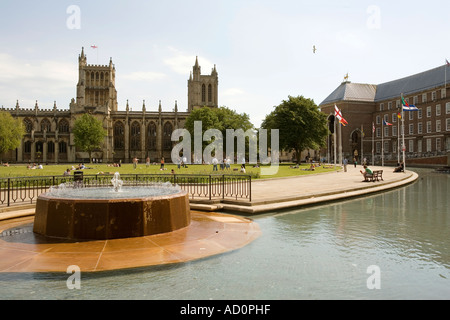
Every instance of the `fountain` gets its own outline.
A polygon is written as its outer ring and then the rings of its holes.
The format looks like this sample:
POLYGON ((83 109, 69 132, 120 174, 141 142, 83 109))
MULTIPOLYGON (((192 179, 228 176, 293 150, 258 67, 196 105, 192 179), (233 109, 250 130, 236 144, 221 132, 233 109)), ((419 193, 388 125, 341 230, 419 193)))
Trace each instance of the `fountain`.
POLYGON ((123 181, 119 179, 120 175, 117 171, 111 181, 113 188, 101 187, 93 187, 75 188, 64 184, 57 187, 52 187, 50 191, 39 196, 36 205, 33 231, 44 236, 76 240, 103 240, 146 236, 174 231, 188 226, 191 222, 189 200, 187 193, 176 186, 167 183, 150 186, 143 186, 135 187, 123 186, 123 181))

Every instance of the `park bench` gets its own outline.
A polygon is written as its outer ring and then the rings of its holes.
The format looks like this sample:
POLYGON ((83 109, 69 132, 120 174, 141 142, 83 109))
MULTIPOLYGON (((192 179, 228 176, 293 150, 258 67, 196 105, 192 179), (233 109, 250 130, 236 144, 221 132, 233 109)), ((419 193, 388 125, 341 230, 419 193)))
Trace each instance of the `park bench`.
POLYGON ((371 174, 367 174, 369 173, 364 174, 365 180, 363 181, 369 181, 373 182, 378 181, 384 181, 382 176, 383 172, 383 170, 376 170, 371 174))

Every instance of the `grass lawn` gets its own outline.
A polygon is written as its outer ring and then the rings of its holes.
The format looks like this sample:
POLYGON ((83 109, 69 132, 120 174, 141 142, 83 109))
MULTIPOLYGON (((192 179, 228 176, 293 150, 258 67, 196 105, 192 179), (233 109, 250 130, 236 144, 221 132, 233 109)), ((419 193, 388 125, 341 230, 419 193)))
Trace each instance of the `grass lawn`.
MULTIPOLYGON (((178 174, 244 174, 239 172, 240 164, 231 165, 231 170, 220 170, 220 165, 218 171, 213 171, 213 165, 189 165, 188 168, 182 168, 178 169, 176 165, 166 163, 165 167, 167 170, 161 171, 159 165, 151 165, 148 167, 144 164, 138 164, 135 170, 132 164, 123 164, 122 167, 114 167, 103 164, 88 164, 89 169, 83 169, 85 175, 104 173, 108 173, 113 174, 118 171, 121 174, 170 174, 172 169, 178 174)), ((57 165, 47 165, 42 169, 27 169, 27 164, 20 164, 18 165, 11 165, 8 167, 0 167, 0 178, 15 177, 42 176, 57 176, 62 175, 65 170, 72 167, 72 164, 57 165)), ((294 164, 280 164, 277 175, 261 176, 260 168, 254 168, 251 164, 246 164, 246 175, 251 175, 253 179, 286 177, 312 174, 335 171, 333 166, 328 167, 330 168, 316 167, 314 171, 308 171, 304 169, 309 169, 309 165, 304 164, 297 168, 291 168, 294 164)), ((78 164, 73 164, 76 168, 78 164)))

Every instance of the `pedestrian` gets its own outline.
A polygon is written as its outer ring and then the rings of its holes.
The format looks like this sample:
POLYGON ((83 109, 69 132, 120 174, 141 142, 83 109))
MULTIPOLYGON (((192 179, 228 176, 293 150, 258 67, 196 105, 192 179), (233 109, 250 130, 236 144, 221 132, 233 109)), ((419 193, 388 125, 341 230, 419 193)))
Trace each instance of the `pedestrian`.
POLYGON ((213 171, 217 171, 218 170, 217 166, 218 162, 217 158, 214 156, 212 160, 213 167, 213 171))
POLYGON ((348 162, 347 158, 344 158, 343 162, 344 168, 344 172, 347 172, 347 168, 348 162))
POLYGON ((161 160, 160 170, 165 170, 164 165, 164 157, 162 157, 161 160))
POLYGON ((356 157, 353 158, 354 165, 355 169, 357 166, 357 161, 356 157))
POLYGON ((150 159, 148 156, 146 159, 146 167, 149 167, 150 163, 150 159))

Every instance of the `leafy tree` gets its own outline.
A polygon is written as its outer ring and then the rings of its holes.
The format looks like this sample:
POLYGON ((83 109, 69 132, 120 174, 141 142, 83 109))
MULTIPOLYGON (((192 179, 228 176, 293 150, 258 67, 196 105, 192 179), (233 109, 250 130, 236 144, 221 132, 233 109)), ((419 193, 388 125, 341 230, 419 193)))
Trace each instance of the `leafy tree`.
POLYGON ((300 161, 300 156, 302 151, 306 149, 317 149, 326 145, 326 138, 329 133, 327 125, 326 115, 320 112, 317 106, 312 99, 308 99, 302 96, 295 97, 289 96, 287 100, 283 100, 281 104, 273 108, 275 108, 271 113, 267 115, 262 124, 262 128, 267 129, 269 133, 271 129, 279 129, 279 144, 281 149, 288 151, 294 150, 296 154, 298 164, 300 161))
POLYGON ((73 128, 74 140, 76 147, 85 152, 89 152, 89 160, 91 163, 91 156, 92 152, 101 147, 103 140, 106 135, 106 131, 103 127, 102 122, 98 120, 90 114, 85 113, 83 116, 76 120, 73 128))
MULTIPOLYGON (((185 127, 190 133, 193 140, 194 138, 194 125, 195 121, 202 121, 202 140, 203 150, 211 141, 203 141, 203 137, 205 132, 210 129, 216 129, 221 132, 223 140, 223 151, 226 152, 226 130, 231 129, 236 130, 241 128, 244 132, 249 129, 253 129, 254 127, 250 120, 248 115, 244 113, 239 115, 237 112, 226 107, 215 108, 203 107, 192 111, 186 120, 185 127)), ((245 144, 248 145, 248 140, 245 144)))
POLYGON ((0 111, 0 154, 13 150, 20 146, 22 139, 25 134, 25 129, 21 120, 19 119, 14 119, 9 112, 4 111, 0 111))

